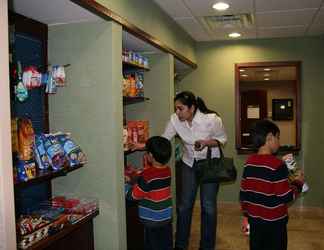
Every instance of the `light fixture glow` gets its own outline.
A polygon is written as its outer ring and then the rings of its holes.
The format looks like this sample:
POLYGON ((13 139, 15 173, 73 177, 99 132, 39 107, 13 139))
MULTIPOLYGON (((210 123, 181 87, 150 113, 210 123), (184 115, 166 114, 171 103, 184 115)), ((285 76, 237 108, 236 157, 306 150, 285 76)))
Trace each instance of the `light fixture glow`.
POLYGON ((269 68, 264 68, 264 71, 271 71, 271 69, 269 68))
POLYGON ((265 73, 264 76, 265 77, 269 77, 271 75, 269 73, 265 73))
POLYGON ((244 77, 248 77, 248 75, 247 74, 243 74, 240 76, 244 77))
POLYGON ((241 34, 236 32, 232 32, 234 33, 230 33, 228 36, 231 38, 237 38, 241 36, 241 34))
POLYGON ((214 10, 222 11, 227 10, 229 8, 229 4, 223 2, 220 2, 213 4, 212 8, 216 9, 214 10))
POLYGON ((264 78, 265 81, 269 81, 271 79, 269 78, 264 78))
POLYGON ((242 72, 245 72, 245 69, 241 69, 238 71, 242 72))

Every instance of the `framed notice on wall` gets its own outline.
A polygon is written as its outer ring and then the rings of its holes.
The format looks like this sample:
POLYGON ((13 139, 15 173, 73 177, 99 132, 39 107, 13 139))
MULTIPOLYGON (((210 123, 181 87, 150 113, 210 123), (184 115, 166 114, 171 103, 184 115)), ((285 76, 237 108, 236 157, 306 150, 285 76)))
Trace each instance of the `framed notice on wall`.
POLYGON ((260 119, 260 107, 257 105, 249 105, 247 108, 247 119, 260 119))

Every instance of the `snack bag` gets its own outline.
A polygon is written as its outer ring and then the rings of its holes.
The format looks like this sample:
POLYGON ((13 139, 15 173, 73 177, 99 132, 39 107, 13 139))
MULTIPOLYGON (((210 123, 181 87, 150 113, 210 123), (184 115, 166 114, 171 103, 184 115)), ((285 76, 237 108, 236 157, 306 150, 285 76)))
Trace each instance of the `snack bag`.
POLYGON ((44 144, 44 140, 46 139, 44 135, 36 135, 35 138, 34 152, 36 161, 38 165, 39 169, 48 169, 50 166, 50 162, 45 149, 44 144))
MULTIPOLYGON (((287 167, 289 171, 289 177, 288 177, 290 182, 294 181, 296 177, 300 175, 302 171, 300 168, 301 167, 298 167, 293 155, 293 154, 290 153, 283 156, 282 159, 286 164, 287 167)), ((302 193, 307 192, 309 189, 309 187, 306 182, 303 185, 302 189, 302 193)))
POLYGON ((17 170, 17 179, 20 181, 27 181, 36 177, 36 167, 35 162, 31 161, 27 161, 19 160, 18 159, 16 168, 17 170))
POLYGON ((12 152, 14 153, 18 152, 19 145, 18 140, 18 119, 16 118, 12 118, 11 121, 11 132, 12 148, 12 152))
POLYGON ((53 79, 57 87, 61 87, 65 86, 66 82, 66 78, 64 66, 63 66, 56 65, 52 67, 53 79))
POLYGON ((19 143, 18 151, 18 155, 20 160, 22 160, 27 161, 32 159, 33 157, 34 134, 34 132, 31 121, 28 119, 24 118, 20 118, 18 121, 18 145, 19 143))
POLYGON ((65 162, 64 152, 63 149, 57 140, 54 135, 50 134, 46 134, 44 137, 44 142, 43 140, 45 150, 48 157, 50 163, 53 169, 54 170, 58 170, 62 168, 65 162))
POLYGON ((76 145, 72 139, 71 139, 69 134, 59 133, 56 135, 58 141, 62 147, 64 151, 64 154, 69 163, 70 167, 71 167, 86 163, 87 161, 86 157, 82 150, 81 150, 80 146, 76 145))

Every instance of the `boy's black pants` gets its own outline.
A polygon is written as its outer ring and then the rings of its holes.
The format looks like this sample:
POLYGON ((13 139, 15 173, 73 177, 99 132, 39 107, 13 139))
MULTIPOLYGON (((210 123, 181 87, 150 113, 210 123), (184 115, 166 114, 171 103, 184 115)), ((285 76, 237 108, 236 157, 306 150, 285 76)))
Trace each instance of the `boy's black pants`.
POLYGON ((249 219, 250 229, 250 250, 287 250, 287 222, 273 223, 264 223, 254 222, 249 219))
POLYGON ((172 226, 172 225, 173 224, 169 223, 168 224, 161 226, 150 227, 144 225, 144 249, 147 250, 172 250, 173 248, 172 226))

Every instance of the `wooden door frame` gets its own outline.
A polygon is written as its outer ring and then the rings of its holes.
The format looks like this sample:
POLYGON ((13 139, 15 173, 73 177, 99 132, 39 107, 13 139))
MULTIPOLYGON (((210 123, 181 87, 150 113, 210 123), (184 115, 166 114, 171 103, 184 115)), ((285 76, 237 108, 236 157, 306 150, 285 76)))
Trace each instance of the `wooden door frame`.
MULTIPOLYGON (((259 62, 237 63, 235 65, 235 110, 235 143, 238 154, 242 154, 251 153, 254 149, 243 147, 240 136, 241 130, 240 116, 241 112, 241 108, 240 103, 241 103, 240 92, 240 73, 239 68, 254 68, 258 67, 262 68, 271 67, 279 67, 294 66, 296 69, 296 79, 295 83, 296 97, 296 145, 288 150, 293 151, 297 153, 300 151, 301 147, 301 68, 302 64, 301 61, 279 61, 274 62, 259 62)), ((281 150, 284 151, 284 149, 281 150)))

